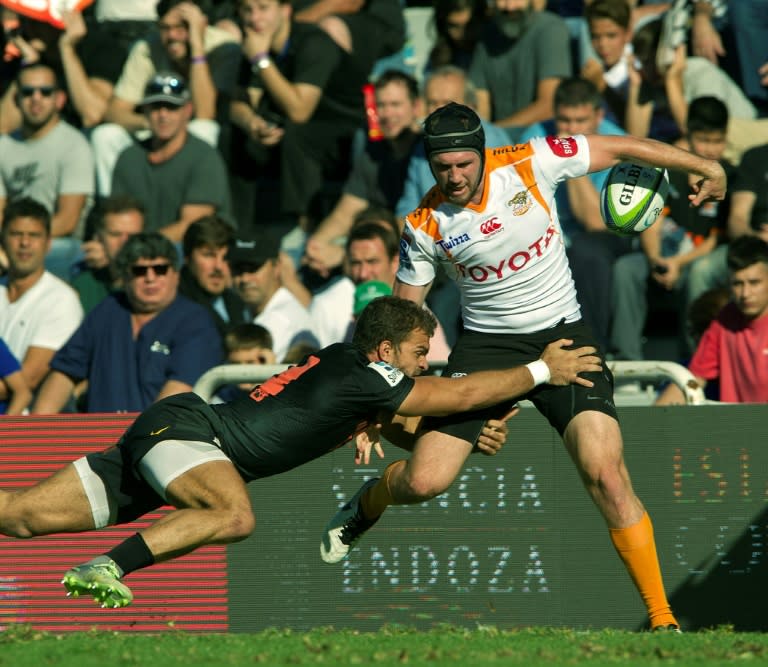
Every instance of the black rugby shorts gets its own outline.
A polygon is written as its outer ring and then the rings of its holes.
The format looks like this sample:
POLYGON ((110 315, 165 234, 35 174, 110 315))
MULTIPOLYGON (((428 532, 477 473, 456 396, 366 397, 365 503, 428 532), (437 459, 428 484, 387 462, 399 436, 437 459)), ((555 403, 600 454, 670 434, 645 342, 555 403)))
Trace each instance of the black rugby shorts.
POLYGON ((142 413, 123 435, 117 445, 104 451, 87 455, 87 460, 90 467, 102 480, 117 504, 117 524, 131 521, 146 513, 167 504, 136 471, 136 466, 144 455, 158 443, 169 439, 203 441, 214 444, 215 434, 204 412, 209 409, 205 401, 191 392, 171 396, 153 404, 142 413))
MULTIPOLYGON (((584 411, 598 411, 618 419, 613 399, 613 376, 589 328, 581 320, 573 323, 564 323, 542 331, 526 334, 491 334, 464 330, 454 347, 442 375, 446 377, 482 370, 498 370, 527 364, 538 359, 548 344, 562 338, 573 339, 573 348, 591 345, 597 349, 603 365, 602 373, 584 373, 583 377, 595 383, 590 389, 574 383, 565 387, 542 384, 518 399, 529 399, 561 436, 573 417, 584 411)), ((471 443, 476 441, 486 420, 503 416, 515 401, 481 410, 461 413, 445 417, 427 418, 424 427, 461 438, 471 443)))

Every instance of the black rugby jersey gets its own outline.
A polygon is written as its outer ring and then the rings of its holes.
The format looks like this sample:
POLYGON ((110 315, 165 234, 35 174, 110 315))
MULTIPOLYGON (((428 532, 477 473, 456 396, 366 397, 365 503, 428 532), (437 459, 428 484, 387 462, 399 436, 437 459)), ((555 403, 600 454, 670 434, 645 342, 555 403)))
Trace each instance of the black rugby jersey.
POLYGON ((311 354, 301 363, 265 381, 254 389, 249 396, 228 403, 209 406, 220 421, 213 426, 221 442, 221 448, 247 480, 281 473, 321 456, 349 441, 356 434, 375 421, 380 411, 396 412, 413 387, 414 381, 399 370, 383 362, 370 362, 366 356, 350 344, 338 343, 311 354))

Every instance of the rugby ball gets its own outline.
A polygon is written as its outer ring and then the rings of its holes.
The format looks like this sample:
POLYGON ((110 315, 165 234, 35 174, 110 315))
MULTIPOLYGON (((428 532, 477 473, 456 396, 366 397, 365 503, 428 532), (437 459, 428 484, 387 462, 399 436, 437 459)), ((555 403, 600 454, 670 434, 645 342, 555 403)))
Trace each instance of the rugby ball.
POLYGON ((602 217, 609 230, 621 235, 634 235, 642 232, 651 226, 660 216, 669 190, 669 177, 666 169, 639 165, 629 162, 622 162, 612 167, 601 191, 600 204, 602 217))

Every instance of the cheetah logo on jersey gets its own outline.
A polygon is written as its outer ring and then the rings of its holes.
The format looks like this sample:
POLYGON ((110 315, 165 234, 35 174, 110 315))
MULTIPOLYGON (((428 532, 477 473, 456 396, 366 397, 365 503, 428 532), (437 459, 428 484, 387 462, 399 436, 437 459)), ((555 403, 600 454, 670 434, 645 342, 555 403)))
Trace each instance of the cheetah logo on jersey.
POLYGON ((507 202, 507 206, 511 208, 511 211, 514 216, 520 216, 525 214, 532 206, 532 199, 527 190, 515 194, 512 199, 507 202))
POLYGON ((377 362, 372 362, 367 365, 383 377, 387 381, 390 386, 395 387, 402 380, 404 376, 403 372, 399 369, 390 365, 382 361, 377 362))

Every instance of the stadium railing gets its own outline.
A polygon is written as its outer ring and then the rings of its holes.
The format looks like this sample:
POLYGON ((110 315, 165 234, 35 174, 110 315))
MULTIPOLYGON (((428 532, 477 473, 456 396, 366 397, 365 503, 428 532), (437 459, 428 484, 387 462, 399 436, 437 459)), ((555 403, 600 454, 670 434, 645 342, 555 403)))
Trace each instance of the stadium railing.
MULTIPOLYGON (((654 385, 672 381, 684 392, 687 405, 700 405, 711 402, 706 399, 703 391, 687 368, 674 362, 664 361, 613 361, 608 364, 615 378, 617 387, 632 385, 642 386, 642 382, 654 385)), ((260 365, 242 364, 228 364, 212 368, 199 378, 193 390, 204 399, 209 402, 221 385, 249 382, 258 383, 288 368, 287 364, 260 365)), ((625 393, 618 390, 616 396, 617 404, 626 404, 639 405, 652 403, 651 393, 641 391, 625 393)), ((432 371, 439 371, 445 366, 445 362, 431 362, 432 371)))

